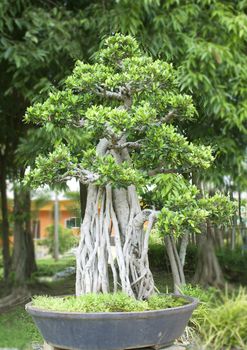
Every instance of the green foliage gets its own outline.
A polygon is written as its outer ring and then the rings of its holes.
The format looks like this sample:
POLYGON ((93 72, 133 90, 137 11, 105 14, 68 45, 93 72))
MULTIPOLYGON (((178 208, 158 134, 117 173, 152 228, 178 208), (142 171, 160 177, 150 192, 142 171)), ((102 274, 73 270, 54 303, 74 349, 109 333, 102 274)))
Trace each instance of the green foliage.
POLYGON ((237 349, 246 349, 247 334, 246 333, 247 317, 246 313, 247 301, 247 293, 245 289, 240 288, 230 292, 226 289, 226 292, 219 291, 213 288, 206 290, 198 286, 186 285, 182 290, 183 293, 197 298, 200 300, 200 305, 193 313, 189 326, 193 329, 192 334, 193 340, 197 339, 201 347, 203 346, 208 349, 217 350, 228 349, 226 350, 237 349))
POLYGON ((213 145, 217 154, 216 161, 217 167, 211 168, 207 175, 212 180, 223 185, 226 173, 230 175, 238 184, 243 182, 246 177, 246 171, 242 165, 245 160, 246 138, 246 72, 245 67, 247 62, 246 53, 247 22, 246 7, 246 1, 199 0, 195 1, 181 0, 162 1, 156 0, 125 0, 102 2, 98 0, 90 3, 83 12, 84 24, 91 41, 90 53, 94 53, 98 45, 98 36, 103 38, 110 33, 120 33, 134 35, 146 50, 150 52, 153 56, 173 63, 178 70, 178 81, 183 91, 193 94, 193 99, 197 107, 199 118, 193 122, 183 124, 183 130, 189 134, 190 140, 200 139, 203 143, 213 145))
POLYGON ((180 168, 180 172, 187 172, 192 168, 200 167, 205 169, 208 168, 213 160, 210 147, 200 146, 196 146, 188 142, 186 138, 178 133, 174 126, 170 125, 162 125, 157 131, 156 127, 148 129, 146 143, 141 153, 147 168, 160 166, 166 160, 171 170, 175 167, 180 168))
POLYGON ((189 302, 182 298, 178 298, 167 295, 163 295, 153 294, 148 300, 149 311, 150 310, 157 310, 167 308, 177 307, 182 306, 188 304, 188 303, 189 302))
MULTIPOLYGON (((0 141, 3 156, 6 160, 6 172, 10 180, 19 178, 19 173, 24 170, 19 168, 25 166, 30 159, 28 153, 21 157, 16 152, 21 139, 24 140, 27 134, 27 125, 22 122, 25 111, 32 101, 41 101, 42 97, 59 85, 64 76, 70 73, 75 59, 85 56, 82 51, 86 50, 86 42, 82 28, 82 21, 78 10, 66 4, 59 4, 55 2, 22 0, 13 1, 3 0, 0 4, 0 69, 2 73, 1 78, 0 117, 1 126, 0 133, 0 141), (84 42, 84 50, 80 44, 84 42)), ((39 134, 33 144, 26 142, 26 146, 29 145, 29 154, 40 145, 39 134)), ((45 140, 40 146, 41 150, 49 141, 45 140)))
POLYGON ((84 100, 81 96, 75 95, 70 91, 55 91, 49 93, 49 97, 43 104, 38 102, 35 104, 35 108, 31 106, 28 109, 28 118, 26 118, 26 121, 31 120, 37 124, 47 122, 53 122, 56 126, 56 123, 63 124, 67 124, 73 121, 73 116, 77 111, 78 115, 78 119, 80 119, 80 114, 78 112, 83 105, 84 100))
POLYGON ((33 306, 38 308, 57 311, 80 312, 129 312, 155 310, 174 307, 183 305, 187 303, 183 298, 174 298, 168 295, 155 295, 151 297, 146 301, 139 301, 121 292, 113 294, 86 294, 82 296, 76 297, 71 296, 62 298, 42 296, 38 296, 33 299, 33 306))
POLYGON ((5 93, 11 95, 15 90, 19 90, 24 97, 30 100, 38 95, 41 90, 45 91, 49 90, 52 80, 58 81, 64 76, 62 71, 69 68, 73 58, 82 54, 79 36, 83 37, 83 32, 80 28, 80 23, 79 16, 71 16, 71 12, 64 6, 55 6, 48 3, 32 3, 28 0, 20 0, 15 5, 5 0, 1 2, 1 13, 0 30, 1 34, 0 55, 0 63, 8 66, 9 85, 5 93), (67 67, 61 67, 61 62, 67 62, 67 67))
POLYGON ((96 55, 100 62, 104 64, 115 65, 116 62, 119 62, 125 59, 133 57, 140 57, 141 59, 142 54, 139 48, 139 46, 136 40, 135 40, 130 36, 124 36, 117 34, 116 35, 105 40, 105 46, 107 46, 103 49, 96 55))
POLYGON ((201 337, 207 348, 210 349, 219 350, 223 348, 227 350, 235 348, 247 349, 247 336, 246 332, 247 322, 247 316, 246 312, 247 306, 247 294, 245 289, 239 289, 239 291, 232 294, 228 294, 222 295, 222 300, 215 302, 212 308, 210 308, 201 323, 200 331, 201 337))
POLYGON ((25 182, 26 185, 32 185, 33 188, 37 187, 40 185, 50 184, 54 184, 54 179, 57 179, 57 182, 64 182, 68 179, 73 175, 73 165, 72 161, 73 159, 68 149, 62 144, 57 146, 54 152, 49 153, 48 157, 41 155, 37 156, 35 163, 36 167, 33 172, 31 172, 26 175, 25 182))
POLYGON ((222 248, 217 251, 217 256, 219 260, 221 266, 227 279, 230 283, 241 283, 241 285, 246 285, 247 279, 247 251, 243 252, 239 246, 238 248, 233 251, 231 249, 227 248, 222 248))
POLYGON ((207 168, 213 160, 210 147, 195 145, 189 142, 176 127, 169 125, 174 118, 191 119, 195 113, 195 109, 189 96, 180 94, 175 71, 170 64, 160 60, 154 60, 139 49, 136 41, 133 37, 117 34, 105 40, 104 46, 95 57, 98 62, 89 65, 78 61, 71 76, 66 79, 63 91, 56 91, 50 94, 47 100, 43 103, 37 103, 28 109, 25 117, 26 121, 63 127, 67 125, 80 127, 82 135, 91 135, 91 146, 75 154, 75 148, 72 143, 61 140, 61 144, 55 146, 55 150, 47 155, 38 157, 35 164, 35 169, 30 172, 26 181, 34 186, 42 184, 66 180, 71 177, 78 177, 81 182, 88 183, 92 182, 102 186, 109 184, 116 187, 126 187, 131 184, 142 186, 147 182, 151 172, 158 168, 160 173, 164 171, 164 167, 171 168, 176 167, 178 172, 184 168, 207 168), (97 154, 96 146, 104 137, 108 142, 106 155, 97 154), (119 162, 118 157, 122 148, 128 150, 131 160, 119 162))
POLYGON ((233 215, 237 208, 237 203, 236 203, 232 201, 227 197, 220 193, 216 193, 214 196, 210 197, 208 196, 199 200, 200 205, 206 210, 208 211, 210 219, 211 222, 217 224, 221 224, 219 223, 225 224, 229 223, 233 215))
POLYGON ((194 285, 188 284, 184 286, 183 286, 181 290, 181 293, 198 299, 201 305, 205 305, 208 306, 214 302, 215 302, 216 299, 219 292, 218 290, 212 287, 205 289, 198 285, 194 285))
POLYGON ((154 181, 155 187, 153 191, 155 200, 158 204, 165 203, 165 204, 161 210, 158 221, 158 229, 161 234, 173 234, 178 237, 187 232, 191 232, 200 233, 200 226, 208 217, 209 213, 198 201, 198 194, 199 192, 195 186, 189 184, 181 175, 165 174, 157 177, 154 181))
MULTIPOLYGON (((59 251, 62 255, 63 254, 72 248, 77 246, 78 245, 79 237, 73 234, 71 229, 64 228, 62 225, 59 225, 59 251)), ((48 236, 48 238, 42 240, 42 244, 43 244, 49 247, 49 251, 52 255, 54 252, 54 225, 52 225, 47 228, 48 236)))
POLYGON ((148 252, 149 261, 151 268, 155 268, 161 270, 165 269, 168 263, 163 239, 159 232, 155 229, 154 228, 151 232, 149 239, 148 252))
POLYGON ((203 198, 199 199, 199 190, 181 175, 175 174, 160 174, 152 178, 149 184, 145 189, 142 194, 147 204, 155 204, 156 208, 161 208, 157 225, 158 229, 161 234, 173 234, 178 237, 187 232, 192 232, 199 233, 201 230, 201 224, 208 220, 216 224, 225 224, 229 223, 236 209, 236 204, 227 197, 217 192, 213 197, 208 195, 203 198))

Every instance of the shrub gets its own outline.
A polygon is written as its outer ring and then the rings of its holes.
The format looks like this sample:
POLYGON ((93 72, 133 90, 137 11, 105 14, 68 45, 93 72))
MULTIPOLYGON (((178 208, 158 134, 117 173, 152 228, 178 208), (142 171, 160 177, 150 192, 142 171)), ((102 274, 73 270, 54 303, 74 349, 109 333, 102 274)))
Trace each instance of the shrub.
POLYGON ((183 293, 190 296, 197 297, 200 301, 199 307, 194 311, 187 330, 190 337, 190 341, 195 340, 200 344, 201 348, 209 350, 220 350, 247 349, 247 331, 247 293, 245 289, 241 288, 237 291, 229 293, 228 290, 224 293, 213 288, 210 288, 206 290, 198 286, 187 285, 182 290, 183 293))
POLYGON ((203 320, 200 328, 200 332, 203 342, 207 349, 221 350, 222 349, 228 350, 233 349, 247 349, 247 295, 246 290, 240 289, 238 292, 231 295, 227 293, 217 302, 208 311, 203 320))
POLYGON ((150 244, 149 249, 148 256, 149 254, 149 260, 151 268, 155 268, 165 270, 163 269, 167 269, 167 265, 168 261, 164 245, 150 244))
MULTIPOLYGON (((72 248, 77 246, 78 245, 79 237, 76 235, 74 235, 71 229, 64 228, 63 226, 59 225, 59 250, 60 254, 62 254, 66 252, 72 248)), ((41 242, 49 247, 49 251, 53 256, 54 250, 54 225, 52 225, 47 228, 48 236, 48 237, 41 242)))
POLYGON ((238 248, 233 251, 228 248, 223 248, 225 249, 220 249, 217 253, 218 258, 221 265, 223 269, 225 275, 227 279, 231 282, 237 283, 246 284, 247 280, 247 252, 243 252, 242 253, 241 248, 238 248))

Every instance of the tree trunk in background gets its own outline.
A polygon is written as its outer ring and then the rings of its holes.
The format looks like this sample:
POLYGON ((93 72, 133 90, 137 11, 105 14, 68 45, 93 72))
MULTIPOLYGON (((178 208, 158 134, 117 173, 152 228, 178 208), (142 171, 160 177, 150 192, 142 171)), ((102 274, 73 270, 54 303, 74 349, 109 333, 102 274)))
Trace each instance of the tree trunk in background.
POLYGON ((201 234, 199 243, 198 252, 198 261, 194 278, 194 282, 204 286, 209 286, 207 285, 218 287, 224 287, 224 278, 223 273, 219 264, 218 259, 215 253, 214 243, 211 230, 211 226, 209 221, 206 226, 205 232, 201 234))
POLYGON ((214 227, 215 239, 217 243, 217 247, 221 249, 221 247, 222 249, 224 245, 223 232, 223 228, 216 225, 214 227))
MULTIPOLYGON (((234 213, 233 218, 231 230, 230 242, 230 246, 232 251, 235 249, 236 241, 236 231, 237 221, 237 217, 236 213, 234 213)), ((234 200, 233 192, 231 190, 230 195, 230 199, 233 200, 234 200)))
POLYGON ((174 287, 174 293, 179 294, 180 292, 181 287, 186 284, 183 268, 183 266, 179 256, 175 242, 174 237, 173 237, 169 235, 165 235, 164 238, 165 244, 171 267, 173 279, 174 287))
POLYGON ((57 192, 55 192, 54 209, 54 256, 53 256, 55 260, 58 260, 59 258, 59 201, 57 192))
POLYGON ((87 198, 87 188, 88 186, 84 184, 80 183, 80 204, 81 218, 81 222, 83 221, 85 214, 87 198))
POLYGON ((181 241, 179 253, 179 257, 181 262, 182 267, 184 268, 185 260, 187 251, 187 247, 189 242, 189 234, 187 233, 185 233, 182 238, 181 241))
POLYGON ((30 190, 24 189, 21 185, 16 187, 14 191, 14 244, 13 263, 12 268, 15 273, 15 280, 18 285, 24 285, 33 272, 37 270, 35 259, 33 239, 31 233, 31 209, 30 190))
POLYGON ((9 240, 9 228, 8 213, 7 194, 6 173, 6 167, 5 156, 1 154, 0 155, 0 182, 1 202, 2 224, 2 245, 3 243, 2 251, 3 255, 4 275, 4 279, 7 280, 9 275, 10 266, 11 262, 10 261, 9 240))

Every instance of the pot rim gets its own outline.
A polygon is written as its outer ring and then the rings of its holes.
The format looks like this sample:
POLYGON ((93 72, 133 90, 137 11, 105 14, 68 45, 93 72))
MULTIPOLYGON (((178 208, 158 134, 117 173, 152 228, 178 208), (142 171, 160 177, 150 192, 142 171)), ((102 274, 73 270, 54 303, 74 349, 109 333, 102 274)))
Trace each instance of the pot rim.
POLYGON ((32 306, 32 301, 26 304, 25 308, 27 312, 34 316, 52 317, 56 317, 56 315, 60 317, 69 318, 73 318, 73 316, 76 318, 94 319, 101 318, 116 318, 114 319, 123 318, 136 317, 140 318, 145 317, 154 317, 161 316, 165 314, 171 314, 175 313, 179 311, 182 312, 186 312, 189 310, 193 310, 198 306, 199 300, 193 297, 185 295, 179 295, 171 293, 167 294, 163 293, 159 293, 162 295, 171 295, 176 298, 182 298, 190 302, 184 305, 178 306, 172 308, 168 308, 155 310, 137 311, 119 312, 77 312, 48 310, 39 308, 32 306))

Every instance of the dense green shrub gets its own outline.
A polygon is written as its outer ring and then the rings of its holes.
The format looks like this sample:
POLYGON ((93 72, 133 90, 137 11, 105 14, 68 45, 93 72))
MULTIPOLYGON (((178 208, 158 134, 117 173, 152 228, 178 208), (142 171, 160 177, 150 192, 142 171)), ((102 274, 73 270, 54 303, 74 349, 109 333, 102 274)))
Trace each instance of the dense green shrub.
POLYGON ((149 257, 149 261, 151 268, 154 268, 162 270, 167 270, 168 265, 168 260, 165 249, 164 244, 150 244, 149 247, 149 253, 148 251, 149 257))
POLYGON ((162 309, 174 307, 183 305, 187 303, 183 298, 174 298, 169 295, 153 295, 146 301, 140 301, 128 296, 127 294, 120 292, 119 293, 109 294, 86 294, 79 297, 70 296, 61 298, 62 297, 56 297, 38 296, 33 299, 33 306, 48 310, 75 312, 123 312, 144 311, 162 309))
POLYGON ((236 294, 226 294, 222 296, 222 300, 218 300, 208 311, 201 323, 200 332, 201 337, 207 349, 218 350, 225 349, 223 350, 238 349, 247 350, 247 295, 246 290, 240 289, 236 294))
POLYGON ((210 350, 231 350, 239 349, 243 350, 247 349, 247 330, 247 291, 242 288, 233 292, 229 292, 227 289, 223 292, 213 288, 206 289, 196 286, 187 285, 182 290, 183 293, 191 296, 196 297, 200 300, 200 305, 193 313, 192 317, 189 324, 189 332, 191 337, 190 341, 197 339, 199 348, 210 350))
MULTIPOLYGON (((59 250, 60 254, 63 254, 72 248, 77 246, 79 241, 79 237, 73 234, 72 230, 70 229, 65 228, 61 225, 59 225, 59 250)), ((42 245, 47 245, 49 249, 49 251, 53 256, 54 250, 54 225, 52 225, 47 228, 48 237, 46 239, 42 240, 42 245)))
MULTIPOLYGON (((170 273, 170 265, 168 257, 163 240, 162 236, 158 232, 154 230, 150 237, 149 246, 149 260, 151 268, 155 269, 164 270, 170 273)), ((196 265, 198 251, 196 246, 188 245, 187 250, 184 269, 188 275, 193 275, 196 265)))
POLYGON ((219 259, 219 261, 223 269, 225 275, 228 281, 245 285, 247 284, 247 252, 243 252, 242 253, 241 248, 237 248, 233 251, 228 248, 225 248, 218 251, 217 250, 217 255, 219 259))

